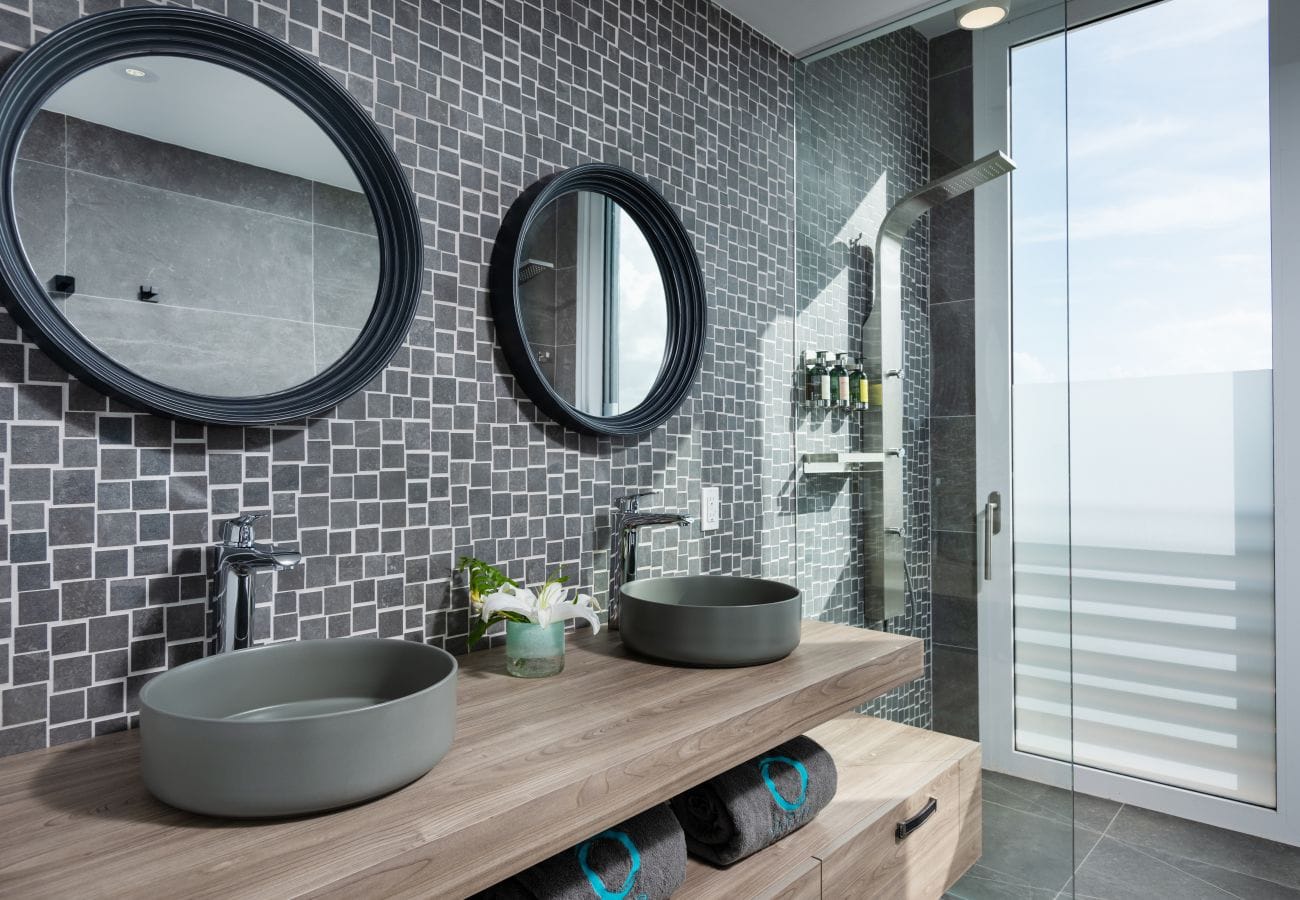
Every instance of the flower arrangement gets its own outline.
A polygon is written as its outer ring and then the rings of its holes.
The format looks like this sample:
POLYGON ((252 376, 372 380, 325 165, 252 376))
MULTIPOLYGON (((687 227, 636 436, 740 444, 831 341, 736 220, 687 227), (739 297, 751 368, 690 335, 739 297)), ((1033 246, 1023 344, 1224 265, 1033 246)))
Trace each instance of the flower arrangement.
POLYGON ((478 642, 492 625, 502 621, 537 625, 544 628, 569 619, 584 619, 590 623, 595 634, 600 630, 599 605, 590 595, 580 593, 572 594, 573 589, 563 586, 569 579, 558 572, 552 573, 536 592, 520 585, 489 564, 471 557, 461 557, 458 566, 466 572, 469 588, 472 614, 477 621, 469 636, 469 647, 478 642))

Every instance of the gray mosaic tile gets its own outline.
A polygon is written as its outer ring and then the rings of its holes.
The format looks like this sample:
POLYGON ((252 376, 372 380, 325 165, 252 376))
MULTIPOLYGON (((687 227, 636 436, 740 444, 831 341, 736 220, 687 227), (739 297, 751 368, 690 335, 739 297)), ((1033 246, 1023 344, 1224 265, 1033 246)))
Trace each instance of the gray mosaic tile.
MULTIPOLYGON (((382 377, 326 415, 273 428, 227 428, 168 422, 138 413, 77 383, 23 338, 7 315, 0 318, 0 487, 12 493, 17 471, 50 471, 49 495, 18 502, 44 505, 50 536, 0 521, 0 609, 47 635, 50 680, 0 690, 0 755, 127 728, 138 690, 149 677, 202 652, 197 636, 212 525, 242 510, 271 512, 258 537, 303 544, 307 562, 263 590, 254 631, 269 641, 369 634, 424 640, 463 653, 469 628, 468 597, 451 569, 460 554, 481 556, 532 582, 561 567, 582 587, 603 589, 608 510, 615 496, 646 486, 660 491, 653 505, 698 513, 697 484, 721 487, 724 521, 719 532, 656 532, 641 559, 644 573, 731 572, 794 579, 794 511, 785 493, 796 454, 788 398, 794 303, 794 61, 707 0, 466 2, 267 0, 205 0, 200 6, 250 21, 307 49, 366 106, 393 145, 417 197, 425 232, 425 289, 413 329, 382 377), (644 176, 679 210, 698 251, 709 301, 710 322, 701 377, 679 414, 642 440, 594 438, 564 432, 533 408, 501 361, 487 303, 487 267, 497 228, 511 201, 540 176, 589 160, 621 164, 644 176), (36 585, 17 588, 22 566, 36 585)), ((31 12, 41 29, 120 4, 115 0, 41 0, 31 12)), ((368 232, 367 210, 322 190, 316 199, 323 223, 368 232)), ((20 50, 33 36, 29 15, 4 10, 0 41, 20 50)), ((0 651, 8 679, 14 635, 0 627, 0 651)), ((353 337, 341 328, 324 339, 329 353, 353 337)), ((24 490, 43 495, 43 475, 24 475, 24 490)), ((172 167, 154 177, 187 175, 172 167)))

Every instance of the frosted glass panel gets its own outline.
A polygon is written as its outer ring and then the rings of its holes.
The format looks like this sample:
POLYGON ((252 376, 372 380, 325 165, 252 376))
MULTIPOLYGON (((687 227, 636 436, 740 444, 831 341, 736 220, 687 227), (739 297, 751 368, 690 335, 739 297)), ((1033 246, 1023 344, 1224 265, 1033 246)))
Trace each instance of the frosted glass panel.
MULTIPOLYGON (((1089 766, 1265 806, 1275 805, 1274 628, 1267 1, 1166 0, 1068 33, 1069 349, 1031 370, 1017 355, 1016 416, 1016 674, 1017 739, 1019 748, 1089 766), (1050 468, 1061 451, 1060 410, 1069 404, 1068 532, 1059 530, 1060 474, 1050 468), (1071 719, 1073 738, 1062 745, 1054 720, 1071 719), (1070 647, 1074 675, 1054 654, 1070 647)), ((1033 239, 1015 234, 1015 253, 1034 252, 1033 239)))
POLYGON ((1012 177, 1012 454, 1014 485, 1012 494, 1013 606, 1015 637, 1015 741, 1017 749, 1064 760, 1070 759, 1071 722, 1070 641, 1070 455, 1068 319, 1065 39, 1059 34, 1011 49, 1011 154, 1018 166, 1012 177))

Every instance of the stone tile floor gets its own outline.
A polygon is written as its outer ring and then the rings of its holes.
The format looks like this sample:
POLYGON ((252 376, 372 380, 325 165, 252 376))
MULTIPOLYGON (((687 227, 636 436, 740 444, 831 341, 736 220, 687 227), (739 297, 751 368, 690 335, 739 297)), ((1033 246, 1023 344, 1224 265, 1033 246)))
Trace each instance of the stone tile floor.
POLYGON ((1300 898, 1300 849, 1085 795, 1072 799, 1067 791, 988 771, 984 772, 984 853, 978 864, 945 896, 954 900, 1184 900, 1271 900, 1275 898, 1300 898))

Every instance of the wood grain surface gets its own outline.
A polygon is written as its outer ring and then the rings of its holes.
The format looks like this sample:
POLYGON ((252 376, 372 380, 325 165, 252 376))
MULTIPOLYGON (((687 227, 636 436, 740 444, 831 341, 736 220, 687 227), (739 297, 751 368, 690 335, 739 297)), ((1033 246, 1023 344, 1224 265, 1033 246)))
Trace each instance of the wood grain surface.
POLYGON ((709 670, 658 665, 628 655, 615 635, 571 637, 563 674, 533 681, 507 677, 500 648, 461 658, 456 739, 448 755, 429 774, 395 793, 355 808, 289 820, 231 822, 180 812, 151 798, 138 776, 139 733, 129 732, 0 760, 0 897, 55 897, 464 897, 923 673, 922 642, 912 638, 811 621, 804 623, 802 644, 787 659, 758 668, 709 670))

